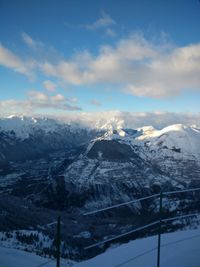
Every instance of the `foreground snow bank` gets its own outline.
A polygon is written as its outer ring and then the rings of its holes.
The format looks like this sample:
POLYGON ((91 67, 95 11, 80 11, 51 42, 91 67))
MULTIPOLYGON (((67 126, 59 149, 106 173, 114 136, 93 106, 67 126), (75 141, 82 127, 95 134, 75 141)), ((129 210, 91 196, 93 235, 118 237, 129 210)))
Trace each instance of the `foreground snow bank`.
MULTIPOLYGON (((117 267, 121 266, 128 267, 136 266, 141 267, 156 267, 157 253, 156 247, 157 245, 157 236, 153 236, 148 238, 136 240, 120 246, 114 249, 110 249, 104 253, 90 260, 82 262, 78 264, 74 265, 74 267, 117 267)), ((179 267, 177 266, 186 267, 200 267, 200 229, 197 230, 179 231, 180 232, 166 234, 162 235, 161 242, 162 247, 161 250, 161 267, 179 267)))
MULTIPOLYGON (((2 247, 0 247, 0 266, 3 267, 37 267, 41 266, 50 267, 54 267, 57 265, 56 264, 55 260, 52 260, 47 258, 41 257, 32 253, 27 252, 18 250, 17 249, 13 249, 2 247)), ((72 263, 67 263, 67 261, 63 262, 61 262, 61 267, 67 267, 72 266, 72 263)))
MULTIPOLYGON (((73 265, 73 267, 120 267, 118 266, 130 267, 134 266, 141 267, 156 267, 156 262, 157 252, 156 248, 157 244, 157 235, 152 237, 132 241, 116 248, 111 248, 104 253, 92 259, 76 264, 70 261, 61 261, 61 267, 68 267, 73 265)), ((162 244, 161 253, 161 267, 200 267, 200 229, 195 230, 181 231, 174 233, 166 234, 162 235, 161 244, 162 244)), ((14 249, 0 247, 0 266, 7 267, 14 267, 18 266, 23 267, 37 267, 47 262, 49 262, 43 266, 50 267, 55 267, 56 265, 55 261, 50 261, 50 259, 41 257, 34 254, 14 249)))

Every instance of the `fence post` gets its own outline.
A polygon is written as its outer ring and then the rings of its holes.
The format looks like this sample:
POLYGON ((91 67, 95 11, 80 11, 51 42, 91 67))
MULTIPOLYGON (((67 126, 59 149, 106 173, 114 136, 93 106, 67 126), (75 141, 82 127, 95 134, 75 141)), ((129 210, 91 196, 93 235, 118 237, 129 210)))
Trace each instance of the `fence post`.
POLYGON ((162 223, 162 201, 163 195, 161 190, 160 195, 159 211, 159 223, 158 234, 158 238, 157 253, 157 267, 160 267, 160 253, 161 239, 162 223))
POLYGON ((56 254, 56 266, 59 267, 60 267, 60 216, 58 216, 57 221, 57 232, 56 245, 57 249, 56 254))

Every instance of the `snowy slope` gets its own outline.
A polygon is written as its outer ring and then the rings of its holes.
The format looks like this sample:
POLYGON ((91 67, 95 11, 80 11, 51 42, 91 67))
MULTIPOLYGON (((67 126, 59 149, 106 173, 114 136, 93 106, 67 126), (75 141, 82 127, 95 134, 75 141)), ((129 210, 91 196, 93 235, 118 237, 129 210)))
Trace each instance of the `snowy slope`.
MULTIPOLYGON (((19 267, 17 266, 24 267, 36 267, 43 266, 50 267, 54 267, 57 265, 56 264, 55 260, 38 256, 32 253, 30 253, 14 249, 0 247, 0 266, 5 267, 19 267)), ((61 267, 67 267, 72 266, 72 262, 70 261, 63 261, 62 259, 61 263, 61 267)))
MULTIPOLYGON (((136 240, 120 246, 116 248, 110 248, 104 253, 96 257, 89 260, 78 263, 66 260, 67 261, 61 260, 61 266, 86 267, 117 267, 119 266, 130 267, 134 266, 139 267, 156 267, 156 262, 157 252, 156 248, 157 244, 157 236, 136 240)), ((161 244, 161 267, 199 267, 200 259, 200 250, 199 246, 200 238, 200 229, 195 230, 190 230, 167 234, 162 235, 161 244)), ((13 267, 17 266, 26 267, 35 267, 49 261, 51 261, 44 266, 51 267, 56 265, 55 261, 48 258, 41 257, 34 254, 14 249, 0 247, 0 266, 7 267, 13 267)))
MULTIPOLYGON (((108 250, 104 253, 92 259, 74 265, 74 267, 116 267, 120 266, 129 267, 135 266, 138 267, 155 267, 157 258, 157 250, 155 249, 157 245, 157 236, 153 236, 148 238, 136 240, 120 246, 116 248, 112 248, 108 250), (120 265, 125 262, 127 264, 120 265)), ((161 252, 161 267, 200 267, 200 250, 199 246, 200 238, 200 229, 197 230, 180 231, 174 233, 166 234, 162 235, 161 244, 162 245, 161 252)))
POLYGON ((157 130, 152 127, 143 127, 138 130, 142 131, 142 135, 141 135, 135 139, 140 143, 145 143, 147 146, 157 150, 157 149, 162 148, 173 150, 176 152, 182 152, 188 154, 199 154, 200 152, 200 129, 194 126, 185 126, 181 124, 177 124, 175 125, 171 125, 162 129, 163 130, 157 130))
POLYGON ((163 154, 173 154, 170 152, 182 153, 185 155, 200 155, 200 128, 196 126, 187 126, 180 124, 170 125, 160 130, 155 129, 153 126, 145 126, 141 128, 133 129, 124 129, 122 123, 120 123, 113 125, 113 122, 107 124, 102 128, 105 130, 105 134, 97 140, 117 140, 125 143, 139 146, 145 148, 145 152, 149 149, 156 151, 160 153, 161 149, 163 154))
MULTIPOLYGON (((109 140, 117 139, 121 141, 130 143, 131 139, 134 145, 143 146, 147 146, 155 150, 163 148, 182 152, 186 154, 200 154, 200 128, 196 126, 186 126, 182 124, 177 124, 168 126, 160 130, 155 129, 153 126, 145 126, 141 128, 135 129, 124 129, 124 124, 123 120, 112 118, 104 124, 95 124, 90 127, 96 129, 94 130, 105 132, 100 139, 109 140), (130 130, 135 131, 135 134, 130 134, 130 130)), ((30 134, 31 134, 38 130, 43 130, 45 133, 52 132, 58 133, 63 128, 69 127, 69 124, 62 123, 56 120, 47 118, 37 118, 21 116, 12 116, 5 118, 0 118, 0 131, 8 132, 9 131, 14 131, 15 134, 22 139, 28 138, 30 134)), ((70 125, 70 130, 81 128, 81 125, 78 126, 75 122, 70 125)))
POLYGON ((0 131, 4 131, 5 132, 10 131, 14 131, 17 137, 24 139, 28 137, 33 131, 38 129, 42 129, 46 132, 53 132, 57 130, 59 126, 58 122, 54 120, 46 118, 37 118, 21 116, 10 116, 7 118, 1 118, 0 121, 0 131))

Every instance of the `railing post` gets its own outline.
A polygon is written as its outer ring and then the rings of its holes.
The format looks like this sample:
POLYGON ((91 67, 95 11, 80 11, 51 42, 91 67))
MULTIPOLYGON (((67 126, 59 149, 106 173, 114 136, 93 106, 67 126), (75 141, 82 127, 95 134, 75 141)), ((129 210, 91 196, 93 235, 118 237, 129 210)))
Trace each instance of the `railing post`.
POLYGON ((60 216, 58 216, 57 221, 57 232, 56 245, 57 249, 56 254, 56 266, 59 267, 60 267, 60 216))
POLYGON ((157 267, 160 267, 160 253, 161 239, 162 223, 162 201, 163 195, 161 190, 160 194, 160 198, 159 211, 159 223, 158 234, 158 238, 157 253, 157 267))

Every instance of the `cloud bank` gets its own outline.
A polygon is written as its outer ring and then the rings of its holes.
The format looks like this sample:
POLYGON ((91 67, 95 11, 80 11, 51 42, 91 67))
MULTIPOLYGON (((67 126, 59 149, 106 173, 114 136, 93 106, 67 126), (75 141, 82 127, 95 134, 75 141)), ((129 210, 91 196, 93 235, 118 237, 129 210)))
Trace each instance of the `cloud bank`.
POLYGON ((107 124, 111 124, 114 128, 119 126, 123 128, 134 128, 132 129, 139 128, 145 126, 152 126, 158 129, 160 129, 169 125, 181 123, 188 126, 195 125, 200 126, 200 113, 185 113, 163 112, 128 112, 112 111, 107 112, 96 112, 90 113, 82 112, 66 114, 66 115, 58 117, 61 120, 65 122, 75 122, 88 127, 104 128, 107 124))
MULTIPOLYGON (((196 90, 200 91, 200 44, 192 44, 182 47, 173 46, 167 43, 160 43, 156 44, 147 40, 142 35, 135 35, 125 39, 120 40, 114 46, 106 45, 102 46, 96 56, 88 51, 82 51, 68 59, 59 60, 55 63, 47 60, 40 61, 33 58, 24 60, 2 45, 0 45, 0 65, 30 77, 35 72, 35 75, 41 71, 49 79, 53 78, 73 86, 82 86, 106 85, 116 86, 116 90, 126 93, 141 97, 162 98, 178 95, 185 91, 196 90)), ((26 36, 26 42, 34 46, 36 45, 34 40, 30 39, 26 36)), ((54 86, 47 82, 43 85, 53 91, 54 86)))
POLYGON ((17 100, 13 99, 3 100, 0 101, 0 113, 6 115, 11 115, 9 114, 15 115, 22 114, 30 116, 33 115, 38 112, 43 110, 47 113, 51 113, 50 109, 51 110, 74 111, 78 111, 83 110, 78 106, 73 104, 77 101, 76 100, 75 98, 69 99, 71 98, 67 98, 60 94, 52 95, 51 96, 45 93, 40 92, 38 91, 32 90, 27 92, 27 98, 23 100, 17 100))
POLYGON ((114 47, 108 46, 101 47, 99 54, 95 56, 89 53, 87 55, 87 61, 84 62, 84 67, 82 67, 82 63, 83 54, 79 54, 79 60, 64 61, 60 62, 56 65, 47 62, 41 65, 41 68, 46 75, 52 76, 61 79, 65 82, 76 86, 83 85, 88 85, 105 84, 116 85, 121 91, 141 97, 163 98, 178 95, 187 90, 200 90, 200 44, 189 45, 184 47, 169 47, 165 44, 157 45, 148 42, 144 38, 133 37, 122 40, 114 47))

